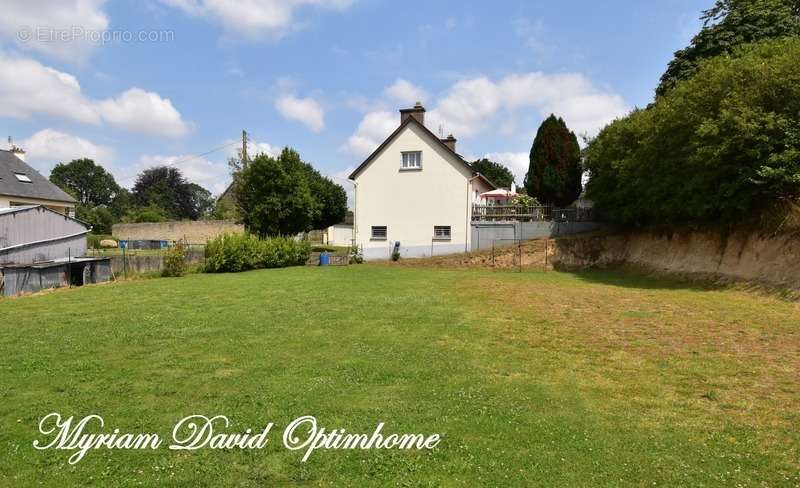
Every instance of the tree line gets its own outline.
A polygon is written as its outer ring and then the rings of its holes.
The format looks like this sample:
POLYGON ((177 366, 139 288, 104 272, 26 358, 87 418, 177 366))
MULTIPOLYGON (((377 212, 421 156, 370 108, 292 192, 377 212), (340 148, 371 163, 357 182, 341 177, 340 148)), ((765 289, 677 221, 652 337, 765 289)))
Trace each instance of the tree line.
POLYGON ((178 168, 162 166, 146 169, 137 175, 135 182, 130 190, 119 185, 108 171, 91 159, 83 158, 57 164, 50 173, 50 181, 77 199, 76 217, 92 225, 94 234, 111 234, 113 224, 123 222, 161 222, 170 220, 235 219, 243 223, 253 232, 260 235, 292 235, 310 230, 324 228, 344 220, 347 209, 347 196, 343 188, 321 174, 310 164, 302 161, 297 151, 287 148, 276 158, 262 153, 247 161, 232 159, 233 184, 222 198, 215 200, 210 191, 186 179, 178 168))
POLYGON ((784 228, 798 212, 800 193, 800 0, 717 0, 714 7, 702 13, 703 27, 686 48, 676 52, 657 88, 655 102, 607 125, 585 149, 585 164, 591 175, 586 192, 612 221, 632 226, 681 226, 730 228, 743 225, 772 231, 784 228))

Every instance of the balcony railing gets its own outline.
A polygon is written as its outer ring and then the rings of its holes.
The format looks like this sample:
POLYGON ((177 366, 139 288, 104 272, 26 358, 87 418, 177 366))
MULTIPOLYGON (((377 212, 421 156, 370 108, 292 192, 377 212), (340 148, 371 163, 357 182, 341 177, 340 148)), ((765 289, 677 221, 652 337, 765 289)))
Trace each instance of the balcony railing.
POLYGON ((559 209, 549 205, 526 206, 522 205, 489 205, 473 204, 472 221, 547 221, 566 222, 589 221, 593 219, 593 213, 591 208, 569 208, 559 209))

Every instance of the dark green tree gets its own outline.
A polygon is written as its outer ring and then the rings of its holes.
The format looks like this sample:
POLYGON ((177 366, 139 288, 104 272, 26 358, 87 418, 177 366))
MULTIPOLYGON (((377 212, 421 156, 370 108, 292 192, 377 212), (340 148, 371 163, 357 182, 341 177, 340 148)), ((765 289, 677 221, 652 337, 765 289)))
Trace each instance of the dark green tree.
POLYGON ((215 202, 210 191, 195 183, 189 183, 189 186, 192 193, 192 204, 199 218, 205 218, 210 217, 215 205, 215 202))
POLYGON ((572 203, 581 194, 581 177, 582 173, 580 149, 576 135, 569 130, 564 120, 552 115, 542 122, 535 137, 530 154, 530 162, 524 185, 529 196, 535 197, 538 201, 564 207, 572 203))
POLYGON ((298 153, 292 149, 286 147, 277 158, 262 153, 252 158, 234 174, 234 196, 245 226, 251 232, 260 236, 291 235, 311 230, 319 212, 319 205, 312 194, 309 182, 309 172, 298 153))
POLYGON ((122 219, 125 222, 135 223, 156 222, 165 222, 170 218, 163 208, 155 205, 151 205, 143 207, 131 207, 122 219))
POLYGON ((95 234, 111 234, 113 225, 119 221, 105 205, 101 205, 94 207, 90 207, 83 205, 78 205, 76 211, 76 217, 92 226, 91 232, 95 234))
POLYGON ((310 191, 318 206, 317 212, 315 213, 312 224, 312 229, 324 229, 335 224, 340 223, 344 220, 347 210, 347 196, 344 188, 321 174, 309 164, 305 162, 310 191))
POLYGON ((74 196, 81 205, 91 208, 100 205, 110 205, 121 189, 112 176, 102 166, 98 165, 91 159, 85 158, 70 161, 69 163, 58 163, 52 170, 49 178, 52 183, 74 196))
POLYGON ((132 202, 135 206, 142 207, 154 206, 163 209, 165 214, 171 219, 187 219, 196 220, 201 217, 204 204, 198 200, 197 185, 188 182, 177 168, 165 166, 161 166, 148 169, 139 174, 132 190, 132 202))
POLYGON ((693 39, 688 47, 676 52, 666 71, 662 76, 655 94, 662 96, 680 81, 692 77, 698 70, 698 61, 725 54, 729 54, 736 48, 744 44, 769 39, 800 35, 800 0, 717 0, 712 8, 702 12, 703 28, 693 39))
POLYGON ((510 188, 514 180, 513 173, 505 166, 501 164, 485 158, 483 158, 470 163, 473 170, 480 173, 491 181, 500 188, 510 188))

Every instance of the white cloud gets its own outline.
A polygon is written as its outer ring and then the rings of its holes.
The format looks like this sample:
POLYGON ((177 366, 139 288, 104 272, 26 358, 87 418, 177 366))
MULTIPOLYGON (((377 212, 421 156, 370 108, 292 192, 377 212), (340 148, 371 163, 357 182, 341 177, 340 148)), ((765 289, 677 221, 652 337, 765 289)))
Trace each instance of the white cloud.
POLYGON ((4 67, 0 72, 0 116, 19 118, 29 118, 35 115, 47 115, 94 125, 105 123, 130 131, 175 137, 185 134, 188 129, 179 112, 175 109, 170 100, 160 97, 157 93, 145 91, 139 88, 131 88, 116 98, 101 100, 91 99, 83 94, 78 80, 72 75, 44 65, 32 59, 13 57, 0 51, 0 63, 4 67))
MULTIPOLYGON (((485 77, 466 78, 455 82, 433 105, 426 115, 426 126, 436 133, 441 125, 445 134, 451 133, 459 139, 490 133, 508 136, 520 135, 526 138, 533 136, 537 123, 552 113, 563 118, 571 129, 578 135, 593 136, 609 122, 628 113, 629 108, 621 96, 597 87, 581 73, 548 74, 540 72, 512 74, 496 80, 485 77)), ((384 94, 395 102, 391 110, 387 110, 390 101, 385 99, 369 104, 370 108, 342 148, 357 156, 363 157, 371 153, 399 125, 399 118, 395 109, 403 97, 409 100, 424 92, 422 88, 416 86, 405 80, 398 80, 384 90, 384 94)), ((498 152, 508 159, 518 178, 523 177, 527 167, 527 153, 498 152)))
POLYGON ((157 93, 145 91, 139 88, 133 88, 126 91, 116 98, 101 101, 98 105, 100 113, 104 120, 113 125, 132 132, 149 133, 173 137, 185 135, 188 129, 180 114, 174 107, 169 99, 161 98, 157 93))
POLYGON ((446 133, 452 133, 458 137, 473 135, 486 127, 501 105, 503 95, 496 84, 485 77, 481 77, 457 82, 429 114, 429 127, 437 127, 442 124, 446 133))
MULTIPOLYGON (((144 155, 139 158, 138 171, 158 166, 170 166, 179 169, 184 177, 190 182, 196 183, 217 195, 226 189, 231 180, 229 168, 227 162, 213 162, 202 157, 194 157, 190 155, 176 155, 172 156, 156 155, 144 155)), ((130 185, 133 181, 125 183, 130 185)))
MULTIPOLYGON (((188 181, 196 183, 210 191, 215 195, 221 194, 231 182, 230 170, 228 159, 240 156, 241 147, 240 141, 229 139, 222 144, 227 147, 221 153, 220 161, 213 161, 207 158, 184 154, 180 155, 141 155, 135 167, 132 177, 129 169, 128 175, 120 184, 130 186, 135 182, 135 175, 146 169, 158 166, 170 166, 179 169, 183 175, 188 181)), ((261 153, 276 157, 280 151, 274 145, 264 142, 248 139, 248 150, 249 158, 261 153)))
POLYGON ((100 122, 100 116, 90 100, 84 97, 77 79, 71 75, 45 66, 31 59, 9 57, 0 51, 0 63, 4 67, 0 72, 0 115, 25 119, 35 113, 40 113, 87 123, 96 124, 100 122))
POLYGON ((597 88, 582 73, 549 74, 536 72, 509 75, 495 82, 484 77, 458 81, 447 94, 431 111, 429 119, 432 127, 440 123, 444 125, 445 131, 464 136, 474 135, 494 125, 494 119, 499 113, 506 119, 500 127, 518 127, 512 119, 525 115, 531 108, 543 119, 552 113, 564 118, 570 128, 578 134, 594 135, 605 125, 614 119, 627 113, 629 109, 621 96, 597 88))
POLYGON ((275 103, 275 107, 285 118, 295 120, 301 122, 314 132, 317 133, 324 129, 324 111, 319 103, 312 98, 298 98, 292 95, 283 95, 278 98, 275 103))
POLYGON ((492 161, 503 164, 505 166, 512 172, 518 185, 522 185, 529 166, 529 153, 525 152, 493 152, 489 153, 486 153, 483 157, 492 161))
POLYGON ((360 123, 355 133, 349 137, 346 143, 342 148, 357 156, 366 157, 396 129, 399 124, 399 115, 386 111, 380 111, 367 113, 360 123))
POLYGON ((105 0, 62 0, 57 2, 42 0, 4 0, 0 17, 0 35, 15 42, 20 48, 37 52, 65 61, 81 63, 86 60, 92 49, 98 45, 96 34, 108 29, 109 19, 102 9, 105 0))
MULTIPOLYGON (((263 153, 273 157, 279 155, 281 149, 269 143, 256 141, 252 139, 248 138, 248 143, 247 147, 248 151, 248 156, 252 158, 257 155, 263 153)), ((228 145, 226 152, 226 160, 229 158, 237 158, 241 156, 241 144, 240 140, 235 140, 229 139, 223 144, 228 145)))
POLYGON ((412 105, 417 102, 424 102, 427 98, 426 92, 421 88, 404 79, 397 79, 393 84, 385 88, 384 92, 386 96, 395 101, 405 105, 412 105))
POLYGON ((95 144, 88 140, 80 137, 64 133, 53 129, 48 128, 36 132, 28 138, 21 141, 19 145, 26 151, 26 160, 46 175, 57 162, 68 162, 74 159, 89 158, 110 170, 114 153, 111 147, 95 144))
POLYGON ((293 30, 302 26, 302 21, 298 21, 295 17, 296 11, 299 7, 308 6, 336 10, 343 10, 349 7, 355 0, 161 0, 167 4, 176 7, 193 16, 207 18, 220 23, 227 32, 231 35, 253 39, 278 38, 293 30))
POLYGON ((540 72, 518 75, 510 75, 501 80, 499 87, 505 98, 505 104, 510 110, 523 109, 529 107, 536 109, 543 118, 553 113, 563 118, 571 129, 578 134, 594 135, 606 124, 630 111, 621 96, 598 89, 582 73, 572 73, 548 75, 540 72))

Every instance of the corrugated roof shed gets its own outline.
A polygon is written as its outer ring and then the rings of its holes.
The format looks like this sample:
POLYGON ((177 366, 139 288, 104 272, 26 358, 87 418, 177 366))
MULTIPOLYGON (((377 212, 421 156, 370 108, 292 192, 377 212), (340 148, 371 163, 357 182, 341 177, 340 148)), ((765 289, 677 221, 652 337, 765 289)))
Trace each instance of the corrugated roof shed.
POLYGON ((72 256, 83 256, 86 251, 86 235, 91 228, 88 224, 50 209, 45 206, 38 205, 0 209, 0 265, 32 263, 57 259, 72 256))
POLYGON ((0 195, 23 197, 48 200, 61 202, 76 203, 75 199, 55 185, 11 152, 7 150, 0 150, 0 195), (20 177, 17 175, 25 175, 20 177))

